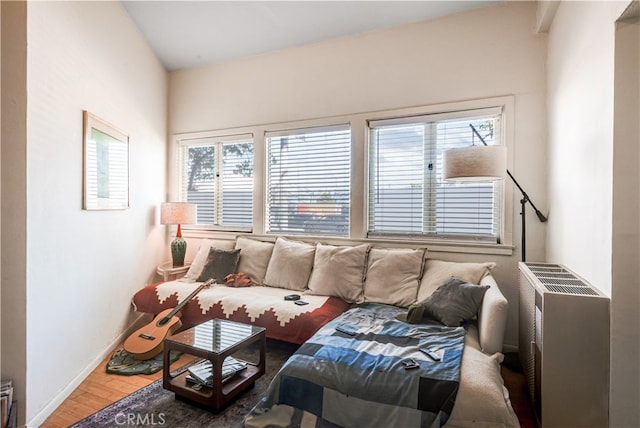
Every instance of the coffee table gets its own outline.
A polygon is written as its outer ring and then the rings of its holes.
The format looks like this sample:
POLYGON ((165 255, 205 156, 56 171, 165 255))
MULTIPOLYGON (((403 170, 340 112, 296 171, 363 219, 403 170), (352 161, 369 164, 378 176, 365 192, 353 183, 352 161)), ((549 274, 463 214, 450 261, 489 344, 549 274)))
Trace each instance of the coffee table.
POLYGON ((236 322, 216 319, 211 320, 169 337, 164 340, 163 351, 163 388, 174 392, 177 399, 183 399, 197 403, 210 410, 218 410, 224 408, 239 394, 254 385, 256 379, 265 373, 266 332, 264 328, 236 322), (175 375, 171 374, 169 359, 171 349, 209 360, 213 367, 213 385, 209 387, 187 381, 188 370, 175 375), (225 358, 245 349, 256 342, 259 349, 259 361, 255 362, 247 361, 247 368, 236 374, 230 379, 223 383, 221 374, 222 366, 225 358))

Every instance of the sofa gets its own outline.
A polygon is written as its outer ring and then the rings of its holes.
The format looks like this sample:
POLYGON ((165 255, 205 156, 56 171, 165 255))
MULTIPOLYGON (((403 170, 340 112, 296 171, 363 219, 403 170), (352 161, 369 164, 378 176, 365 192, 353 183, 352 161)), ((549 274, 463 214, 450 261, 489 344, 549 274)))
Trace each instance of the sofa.
MULTIPOLYGON (((424 248, 388 248, 366 244, 345 246, 304 242, 280 236, 272 243, 239 235, 234 241, 203 240, 186 276, 178 280, 148 285, 134 295, 132 302, 137 311, 156 314, 179 303, 208 277, 216 277, 216 285, 203 290, 181 309, 183 326, 191 326, 213 318, 229 319, 265 327, 269 338, 301 344, 300 351, 306 355, 294 355, 277 376, 267 396, 247 418, 246 426, 297 426, 289 417, 317 420, 311 425, 365 426, 370 409, 384 409, 384 415, 417 426, 436 426, 446 422, 448 426, 519 426, 500 375, 501 352, 508 310, 508 304, 491 273, 494 263, 462 263, 431 259, 424 248), (403 411, 390 411, 375 400, 367 403, 374 390, 370 386, 354 393, 352 384, 343 391, 325 373, 349 368, 342 361, 324 370, 312 381, 305 379, 291 388, 292 372, 309 369, 296 368, 295 361, 300 360, 303 367, 321 367, 333 358, 324 351, 341 342, 340 352, 349 354, 352 362, 367 354, 362 347, 377 340, 376 334, 389 329, 402 333, 385 333, 384 338, 395 337, 393 345, 384 342, 376 363, 366 362, 371 371, 357 374, 366 377, 378 373, 383 365, 391 373, 406 373, 401 368, 409 361, 417 364, 419 369, 411 372, 424 385, 427 367, 449 367, 457 354, 459 360, 450 372, 432 375, 455 383, 443 410, 405 409, 405 404, 394 404, 384 397, 385 406, 403 411), (457 343, 440 347, 448 349, 439 366, 418 347, 425 342, 423 331, 443 330, 445 335, 456 336, 457 343), (282 391, 300 387, 323 392, 326 403, 299 403, 294 399, 283 397, 282 391), (252 286, 238 288, 225 286, 223 279, 230 272, 242 272, 251 278, 252 286), (349 319, 358 321, 349 324, 360 332, 345 334, 338 331, 349 319), (441 324, 450 314, 450 307, 462 326, 441 324), (354 416, 336 415, 343 409, 361 406, 362 412, 352 412, 354 416), (307 305, 299 305, 283 297, 296 293, 307 305), (466 297, 467 290, 475 294, 474 302, 466 297), (449 302, 452 296, 462 302, 449 302)), ((417 403, 424 402, 421 386, 413 392, 417 403)), ((401 387, 410 377, 396 376, 393 381, 401 387)))

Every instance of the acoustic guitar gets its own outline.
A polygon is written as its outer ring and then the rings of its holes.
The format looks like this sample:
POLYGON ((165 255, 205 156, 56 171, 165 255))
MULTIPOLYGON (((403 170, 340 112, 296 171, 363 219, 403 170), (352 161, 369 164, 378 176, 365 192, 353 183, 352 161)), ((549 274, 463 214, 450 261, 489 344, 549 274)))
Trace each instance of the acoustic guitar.
POLYGON ((210 286, 216 280, 210 279, 197 288, 185 299, 172 309, 167 309, 161 312, 155 317, 153 321, 137 330, 126 339, 124 343, 124 349, 134 358, 138 360, 147 360, 159 354, 163 348, 163 340, 174 333, 178 329, 182 326, 179 311, 194 297, 203 289, 210 286))

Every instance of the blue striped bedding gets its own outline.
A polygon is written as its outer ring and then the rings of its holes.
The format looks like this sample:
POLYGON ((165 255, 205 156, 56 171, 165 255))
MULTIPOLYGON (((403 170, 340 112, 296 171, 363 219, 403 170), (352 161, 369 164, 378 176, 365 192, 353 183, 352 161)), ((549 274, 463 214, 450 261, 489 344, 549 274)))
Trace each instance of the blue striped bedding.
POLYGON ((459 384, 465 331, 463 327, 447 327, 440 324, 407 324, 394 318, 404 310, 395 306, 367 303, 352 308, 326 325, 300 347, 296 353, 285 363, 272 382, 266 395, 245 419, 245 427, 260 427, 273 426, 286 427, 303 426, 330 427, 334 426, 351 427, 370 426, 374 420, 376 426, 438 427, 447 422, 453 408, 459 384), (441 359, 436 361, 420 350, 422 346, 436 352, 441 359), (404 365, 413 361, 420 367, 407 370, 404 365), (355 331, 354 335, 341 332, 336 326, 355 331))

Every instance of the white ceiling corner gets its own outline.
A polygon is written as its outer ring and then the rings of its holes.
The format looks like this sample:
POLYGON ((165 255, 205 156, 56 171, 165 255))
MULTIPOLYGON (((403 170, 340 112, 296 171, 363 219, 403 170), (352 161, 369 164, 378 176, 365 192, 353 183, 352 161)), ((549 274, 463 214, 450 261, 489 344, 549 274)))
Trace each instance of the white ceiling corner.
POLYGON ((399 25, 431 19, 497 3, 497 1, 459 1, 414 0, 410 1, 121 1, 126 10, 166 69, 172 71, 196 67, 308 44, 399 25))

